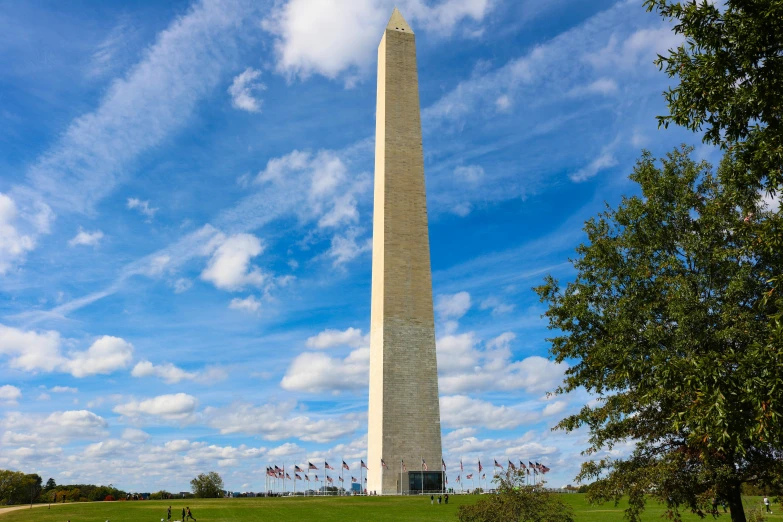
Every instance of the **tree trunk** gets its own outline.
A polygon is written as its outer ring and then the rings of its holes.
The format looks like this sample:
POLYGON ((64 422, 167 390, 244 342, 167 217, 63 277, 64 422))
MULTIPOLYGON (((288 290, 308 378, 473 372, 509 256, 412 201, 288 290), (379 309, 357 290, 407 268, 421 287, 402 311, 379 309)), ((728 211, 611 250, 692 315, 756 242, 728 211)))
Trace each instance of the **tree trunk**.
POLYGON ((728 492, 728 499, 727 497, 732 522, 746 522, 746 518, 741 496, 741 484, 732 485, 728 492))

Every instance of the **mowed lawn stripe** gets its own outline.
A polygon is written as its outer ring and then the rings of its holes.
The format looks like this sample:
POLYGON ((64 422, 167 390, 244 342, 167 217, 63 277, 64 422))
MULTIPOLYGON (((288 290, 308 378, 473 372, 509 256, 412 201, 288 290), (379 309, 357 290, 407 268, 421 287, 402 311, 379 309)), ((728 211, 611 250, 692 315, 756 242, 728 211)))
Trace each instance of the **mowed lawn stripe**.
MULTIPOLYGON (((198 522, 253 522, 260 521, 301 522, 306 519, 322 522, 360 520, 377 521, 455 521, 459 505, 476 502, 481 497, 472 495, 451 495, 449 505, 430 505, 429 497, 319 497, 204 499, 190 499, 186 500, 77 503, 54 505, 49 509, 45 506, 4 513, 0 513, 0 522, 104 522, 157 522, 166 518, 166 507, 172 506, 172 520, 180 520, 182 507, 189 506, 198 522)), ((624 503, 615 508, 612 503, 590 506, 583 494, 563 494, 560 498, 573 506, 576 522, 623 522, 624 503)), ((650 502, 642 520, 659 522, 664 511, 664 507, 650 502)), ((774 504, 771 520, 783 520, 781 506, 774 504)), ((747 506, 761 507, 761 497, 745 497, 747 506)), ((686 521, 702 520, 687 512, 682 518, 686 521)), ((719 520, 730 521, 720 508, 719 520)))

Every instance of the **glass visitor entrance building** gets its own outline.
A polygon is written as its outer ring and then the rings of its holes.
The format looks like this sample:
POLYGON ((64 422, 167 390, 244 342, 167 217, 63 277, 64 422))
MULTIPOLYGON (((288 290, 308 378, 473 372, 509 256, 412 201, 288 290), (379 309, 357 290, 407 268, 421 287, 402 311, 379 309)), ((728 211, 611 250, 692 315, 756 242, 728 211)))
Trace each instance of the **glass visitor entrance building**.
POLYGON ((444 476, 442 471, 408 471, 408 494, 433 493, 444 491, 444 476))

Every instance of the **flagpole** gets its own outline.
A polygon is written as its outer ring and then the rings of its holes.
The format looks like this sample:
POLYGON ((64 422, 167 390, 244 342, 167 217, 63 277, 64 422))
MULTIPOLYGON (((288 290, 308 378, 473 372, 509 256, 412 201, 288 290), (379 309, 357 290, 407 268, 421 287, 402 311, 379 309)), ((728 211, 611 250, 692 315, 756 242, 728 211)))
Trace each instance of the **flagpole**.
POLYGON ((400 489, 400 495, 404 494, 403 493, 403 461, 401 458, 400 473, 400 483, 399 481, 400 489))

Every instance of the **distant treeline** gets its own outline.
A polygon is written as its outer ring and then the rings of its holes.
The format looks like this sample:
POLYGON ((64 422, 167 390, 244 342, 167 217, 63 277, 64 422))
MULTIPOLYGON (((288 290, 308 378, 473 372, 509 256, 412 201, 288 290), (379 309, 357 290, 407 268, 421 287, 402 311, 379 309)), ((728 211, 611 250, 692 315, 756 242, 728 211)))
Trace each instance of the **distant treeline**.
POLYGON ((18 471, 0 470, 0 505, 28 504, 33 503, 79 502, 113 500, 123 499, 127 497, 127 493, 112 486, 99 486, 86 484, 64 485, 57 485, 54 479, 49 478, 44 486, 41 476, 34 474, 27 474, 18 471))

